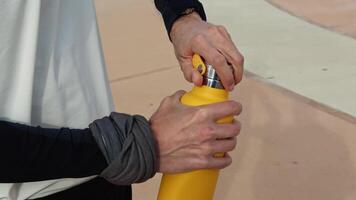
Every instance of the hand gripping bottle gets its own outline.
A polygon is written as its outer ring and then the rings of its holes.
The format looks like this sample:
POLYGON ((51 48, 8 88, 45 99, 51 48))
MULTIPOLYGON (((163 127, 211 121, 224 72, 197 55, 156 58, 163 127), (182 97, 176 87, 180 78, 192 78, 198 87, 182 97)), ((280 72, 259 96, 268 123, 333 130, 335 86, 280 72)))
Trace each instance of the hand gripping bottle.
MULTIPOLYGON (((205 169, 185 173, 169 174, 164 174, 162 178, 158 196, 158 200, 213 200, 214 193, 219 173, 219 170, 215 169, 205 169)), ((186 93, 181 99, 182 104, 190 106, 196 106, 228 101, 228 93, 224 88, 214 69, 211 65, 205 63, 199 55, 195 54, 192 61, 194 68, 198 70, 203 76, 203 86, 199 87, 195 86, 191 91, 186 93)), ((217 121, 219 123, 231 123, 233 119, 232 115, 217 121)), ((224 156, 224 153, 219 153, 214 156, 224 156)))

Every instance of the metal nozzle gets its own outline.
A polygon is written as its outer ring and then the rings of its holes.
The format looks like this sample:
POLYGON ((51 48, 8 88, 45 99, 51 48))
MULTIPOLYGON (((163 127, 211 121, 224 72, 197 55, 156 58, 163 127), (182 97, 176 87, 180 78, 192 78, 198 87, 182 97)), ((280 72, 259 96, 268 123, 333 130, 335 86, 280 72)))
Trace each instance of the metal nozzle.
POLYGON ((220 81, 220 79, 217 74, 215 70, 212 65, 206 64, 206 71, 203 75, 203 85, 214 88, 221 89, 225 89, 220 81))

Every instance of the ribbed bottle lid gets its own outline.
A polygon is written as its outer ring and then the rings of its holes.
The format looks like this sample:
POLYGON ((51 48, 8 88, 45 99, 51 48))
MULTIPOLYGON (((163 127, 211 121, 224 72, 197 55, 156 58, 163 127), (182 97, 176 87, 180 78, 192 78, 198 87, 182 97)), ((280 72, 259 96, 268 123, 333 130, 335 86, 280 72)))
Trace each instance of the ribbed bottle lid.
POLYGON ((220 89, 224 89, 224 88, 215 70, 212 65, 206 64, 206 71, 203 76, 203 85, 205 85, 209 87, 220 89))

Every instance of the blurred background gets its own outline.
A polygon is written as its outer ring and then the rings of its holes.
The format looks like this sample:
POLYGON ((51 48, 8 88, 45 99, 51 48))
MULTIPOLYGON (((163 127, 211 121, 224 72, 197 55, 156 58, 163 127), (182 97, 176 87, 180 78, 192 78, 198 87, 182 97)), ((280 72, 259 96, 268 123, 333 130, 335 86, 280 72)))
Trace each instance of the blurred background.
MULTIPOLYGON (((231 98, 242 103, 245 108, 240 118, 243 128, 239 137, 238 148, 231 154, 234 160, 232 166, 222 171, 216 192, 216 200, 320 200, 356 200, 356 0, 227 0, 221 1, 203 0, 209 22, 224 25, 229 31, 236 44, 246 57, 244 81, 231 93, 231 98)), ((193 86, 184 80, 162 21, 151 0, 95 0, 100 30, 109 77, 117 112, 138 113, 150 117, 164 97, 182 89, 188 90, 193 86)), ((154 200, 159 189, 160 173, 151 180, 134 186, 134 200, 154 200)))

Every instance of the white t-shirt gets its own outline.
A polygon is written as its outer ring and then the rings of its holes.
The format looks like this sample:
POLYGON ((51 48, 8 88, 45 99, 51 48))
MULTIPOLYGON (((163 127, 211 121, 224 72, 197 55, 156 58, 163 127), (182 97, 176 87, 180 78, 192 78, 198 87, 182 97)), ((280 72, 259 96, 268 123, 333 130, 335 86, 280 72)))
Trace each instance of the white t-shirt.
MULTIPOLYGON (((0 119, 45 127, 58 127, 85 128, 94 120, 108 115, 114 108, 106 73, 101 47, 93 2, 89 0, 0 0, 0 119)), ((0 184, 0 199, 7 199, 16 200, 46 196, 69 188, 94 178, 92 177, 77 179, 64 179, 16 184, 0 184)))

